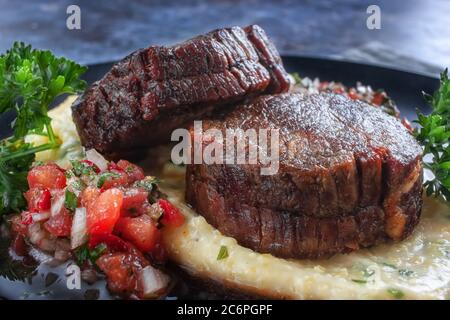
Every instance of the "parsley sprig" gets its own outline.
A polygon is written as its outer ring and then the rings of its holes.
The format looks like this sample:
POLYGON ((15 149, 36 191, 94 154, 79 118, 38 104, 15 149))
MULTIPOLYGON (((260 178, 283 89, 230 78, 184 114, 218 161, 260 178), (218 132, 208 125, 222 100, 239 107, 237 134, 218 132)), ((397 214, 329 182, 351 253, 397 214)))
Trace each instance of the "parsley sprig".
POLYGON ((13 109, 16 113, 16 118, 12 123, 13 134, 10 138, 4 139, 0 142, 0 214, 17 211, 24 207, 25 203, 22 193, 27 189, 26 176, 28 171, 35 158, 37 152, 58 148, 60 143, 51 126, 51 120, 48 116, 48 108, 55 98, 63 94, 71 94, 81 92, 86 86, 85 81, 78 79, 88 69, 65 58, 57 58, 49 51, 32 49, 31 46, 17 41, 6 53, 0 56, 0 115, 13 109), (33 145, 24 141, 27 134, 38 134, 48 137, 48 142, 40 145, 33 145))
POLYGON ((424 185, 428 196, 433 195, 444 198, 445 200, 450 201, 450 147, 449 143, 450 135, 450 81, 448 77, 448 71, 447 69, 441 74, 440 81, 440 87, 433 95, 423 94, 426 100, 433 110, 428 116, 418 112, 418 118, 415 122, 421 126, 415 132, 416 139, 421 143, 424 148, 424 167, 429 170, 434 174, 434 179, 426 181, 424 185))

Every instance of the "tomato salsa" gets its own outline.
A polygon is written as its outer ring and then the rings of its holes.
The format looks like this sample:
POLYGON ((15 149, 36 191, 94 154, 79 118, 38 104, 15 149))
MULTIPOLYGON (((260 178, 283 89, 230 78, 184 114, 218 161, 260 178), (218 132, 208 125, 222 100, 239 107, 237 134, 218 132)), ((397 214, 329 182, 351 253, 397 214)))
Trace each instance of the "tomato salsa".
POLYGON ((113 293, 141 298, 157 298, 166 292, 171 278, 155 266, 161 266, 167 259, 161 240, 161 229, 166 228, 175 228, 184 224, 184 215, 158 192, 156 178, 144 175, 143 169, 128 161, 108 162, 94 150, 89 150, 87 159, 71 161, 71 167, 66 170, 53 163, 39 163, 34 165, 28 173, 27 177, 29 189, 24 195, 28 205, 27 210, 12 216, 10 220, 14 237, 13 248, 18 255, 25 255, 29 244, 54 255, 55 259, 63 261, 73 259, 84 270, 102 272, 106 275, 109 290, 113 293))

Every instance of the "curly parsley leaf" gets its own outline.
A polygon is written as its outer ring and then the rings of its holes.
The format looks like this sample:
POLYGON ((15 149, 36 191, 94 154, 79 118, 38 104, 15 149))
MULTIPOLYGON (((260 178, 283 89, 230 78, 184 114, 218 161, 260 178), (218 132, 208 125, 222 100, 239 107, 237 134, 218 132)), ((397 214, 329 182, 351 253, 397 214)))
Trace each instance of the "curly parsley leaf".
POLYGON ((17 139, 31 132, 42 133, 45 127, 49 125, 50 119, 47 115, 48 107, 55 98, 63 94, 79 92, 85 88, 86 83, 78 78, 88 69, 62 57, 57 59, 50 51, 32 49, 31 46, 17 41, 10 50, 0 57, 0 114, 12 109, 16 109, 17 117, 13 123, 14 135, 17 139))
POLYGON ((444 198, 445 200, 450 201, 450 147, 449 143, 450 135, 450 81, 448 77, 448 70, 446 69, 441 75, 439 89, 432 95, 424 94, 426 101, 430 104, 432 111, 428 116, 418 112, 418 118, 415 122, 419 124, 420 128, 415 131, 415 137, 421 143, 424 148, 424 167, 429 170, 434 174, 434 179, 426 181, 424 185, 427 195, 433 195, 444 198))
POLYGON ((421 126, 415 132, 416 139, 424 146, 424 167, 429 170, 434 174, 434 179, 425 182, 425 187, 427 195, 434 195, 450 201, 450 148, 449 143, 450 135, 450 82, 448 76, 448 71, 447 69, 441 74, 440 87, 433 95, 423 94, 426 100, 430 105, 433 111, 428 116, 418 112, 418 118, 415 122, 421 126))
POLYGON ((71 94, 80 92, 85 88, 86 82, 78 78, 88 69, 72 61, 62 58, 57 58, 49 51, 32 49, 31 46, 17 41, 6 53, 0 56, 0 114, 15 109, 16 117, 12 124, 13 136, 0 142, 0 214, 17 211, 24 207, 25 203, 22 194, 27 189, 26 174, 35 158, 35 153, 46 150, 53 149, 59 147, 59 142, 52 129, 50 119, 47 114, 49 106, 55 98, 63 94, 71 94), (47 136, 49 142, 36 146, 25 143, 25 135, 33 133, 47 136))
POLYGON ((23 157, 17 158, 13 161, 2 161, 1 159, 5 156, 15 152, 27 152, 32 146, 22 141, 17 141, 13 143, 7 140, 0 141, 0 215, 18 211, 26 205, 23 193, 28 188, 27 177, 28 171, 34 160, 34 154, 29 154, 23 157))

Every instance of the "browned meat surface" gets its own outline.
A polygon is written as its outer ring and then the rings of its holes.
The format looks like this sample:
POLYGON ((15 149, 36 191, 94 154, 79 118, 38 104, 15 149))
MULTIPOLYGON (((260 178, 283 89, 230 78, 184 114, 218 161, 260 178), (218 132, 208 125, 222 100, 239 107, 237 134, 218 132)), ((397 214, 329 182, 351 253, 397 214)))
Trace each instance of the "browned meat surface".
POLYGON ((237 106, 233 111, 219 118, 203 122, 203 129, 216 128, 225 133, 225 128, 280 128, 280 160, 278 174, 265 176, 260 174, 261 163, 254 165, 188 165, 186 178, 187 186, 186 197, 188 202, 214 226, 226 235, 234 237, 239 243, 259 252, 267 252, 284 258, 314 258, 327 257, 336 253, 347 252, 388 240, 400 240, 409 235, 419 220, 422 204, 421 148, 398 120, 367 104, 351 100, 342 96, 330 94, 305 95, 301 94, 283 94, 260 97, 250 104, 237 106))
POLYGON ((228 105, 264 93, 280 93, 289 90, 290 81, 278 53, 261 28, 255 25, 244 28, 236 27, 216 30, 171 47, 162 47, 154 46, 134 52, 118 63, 99 81, 93 84, 73 105, 73 117, 83 145, 115 158, 129 150, 170 141, 170 133, 176 128, 182 127, 190 120, 199 120, 216 107, 228 105))

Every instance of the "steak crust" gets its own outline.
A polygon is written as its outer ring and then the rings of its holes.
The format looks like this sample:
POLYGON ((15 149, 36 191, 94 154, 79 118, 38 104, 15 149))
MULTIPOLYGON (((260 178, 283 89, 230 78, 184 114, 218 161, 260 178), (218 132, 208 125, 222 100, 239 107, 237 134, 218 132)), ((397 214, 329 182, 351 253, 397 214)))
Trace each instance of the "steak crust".
POLYGON ((216 30, 171 47, 154 46, 134 52, 118 63, 100 80, 94 83, 72 106, 73 117, 83 146, 94 149, 110 157, 114 158, 140 147, 145 147, 170 141, 170 135, 173 130, 184 126, 187 121, 204 117, 214 109, 228 105, 265 93, 277 93, 286 92, 291 85, 290 78, 284 69, 277 50, 260 27, 253 25, 245 28, 235 27, 216 30))
POLYGON ((259 252, 270 253, 283 258, 320 258, 351 251, 389 240, 401 240, 408 236, 419 221, 422 205, 422 179, 421 148, 400 122, 373 106, 338 95, 328 94, 307 95, 299 94, 282 94, 260 97, 250 104, 242 104, 226 115, 203 122, 203 129, 215 128, 225 133, 226 128, 256 129, 263 128, 278 128, 280 132, 280 160, 278 173, 270 176, 260 175, 261 162, 255 165, 192 164, 187 166, 186 185, 186 199, 210 223, 226 235, 234 238, 242 245, 259 252))

